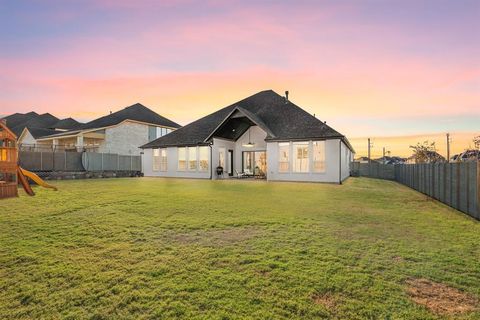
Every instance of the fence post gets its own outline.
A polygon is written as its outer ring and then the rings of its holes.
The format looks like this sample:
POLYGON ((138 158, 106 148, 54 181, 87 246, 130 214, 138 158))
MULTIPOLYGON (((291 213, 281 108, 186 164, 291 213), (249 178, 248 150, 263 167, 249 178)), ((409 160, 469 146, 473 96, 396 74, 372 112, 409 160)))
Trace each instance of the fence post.
POLYGON ((477 180, 476 184, 477 192, 477 199, 476 203, 477 207, 477 214, 476 218, 479 219, 480 219, 480 160, 478 160, 477 163, 477 167, 476 176, 477 180))
POLYGON ((117 171, 119 171, 119 155, 117 152, 117 171))
POLYGON ((67 154, 65 150, 64 153, 64 171, 67 171, 67 154))
POLYGON ((43 152, 40 152, 40 170, 43 171, 43 152))
POLYGON ((104 162, 103 164, 104 160, 104 153, 101 153, 101 171, 103 171, 104 166, 104 162))
POLYGON ((133 160, 133 156, 131 154, 130 156, 130 171, 133 171, 133 163, 132 165, 133 160))

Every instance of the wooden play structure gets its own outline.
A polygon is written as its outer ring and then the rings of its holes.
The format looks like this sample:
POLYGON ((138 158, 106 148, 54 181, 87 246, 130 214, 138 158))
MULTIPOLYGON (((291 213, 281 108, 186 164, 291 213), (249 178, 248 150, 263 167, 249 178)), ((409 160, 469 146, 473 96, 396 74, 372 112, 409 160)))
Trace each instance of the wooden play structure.
POLYGON ((2 121, 0 121, 0 198, 13 197, 18 196, 17 178, 18 156, 16 140, 15 134, 7 128, 6 124, 2 121))
POLYGON ((4 121, 0 120, 0 199, 5 198, 18 196, 18 183, 22 184, 25 191, 28 195, 32 196, 35 194, 30 185, 27 178, 29 178, 39 185, 47 188, 51 188, 57 190, 54 186, 48 184, 35 174, 18 166, 18 159, 17 136, 10 130, 9 130, 4 121))

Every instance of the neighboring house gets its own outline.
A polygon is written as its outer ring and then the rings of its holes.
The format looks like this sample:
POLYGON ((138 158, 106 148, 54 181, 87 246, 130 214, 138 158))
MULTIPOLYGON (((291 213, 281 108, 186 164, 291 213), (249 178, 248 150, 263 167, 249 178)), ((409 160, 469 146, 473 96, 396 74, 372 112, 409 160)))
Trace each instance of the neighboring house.
POLYGON ((405 162, 407 164, 428 163, 441 163, 446 162, 446 159, 436 151, 426 151, 424 156, 425 160, 421 162, 417 161, 418 156, 414 154, 406 159, 405 162))
POLYGON ((362 156, 355 160, 356 162, 363 163, 376 162, 376 160, 371 159, 371 161, 368 157, 362 156))
POLYGON ((396 156, 387 156, 374 160, 377 162, 383 164, 395 165, 396 164, 404 164, 406 160, 407 159, 396 156))
POLYGON ((470 150, 466 150, 460 154, 456 155, 455 162, 461 162, 476 161, 480 160, 480 151, 478 150, 472 149, 468 149, 470 150))
MULTIPOLYGON (((82 124, 71 118, 60 119, 48 113, 38 115, 36 112, 30 112, 25 114, 15 113, 2 119, 6 122, 8 127, 16 134, 19 147, 23 150, 41 151, 45 146, 38 142, 38 139, 44 136, 50 135, 77 128, 82 124)), ((46 145, 47 149, 50 146, 46 145)))
MULTIPOLYGON (((38 143, 50 145, 53 148, 68 150, 110 153, 114 153, 124 155, 139 155, 141 151, 140 146, 166 134, 180 127, 177 123, 165 118, 146 107, 138 103, 121 110, 91 121, 82 125, 77 129, 60 132, 41 137, 37 139, 38 143)), ((62 130, 59 126, 56 130, 62 130)))
POLYGON ((265 177, 269 180, 327 182, 340 183, 350 175, 350 164, 353 158, 354 151, 346 137, 294 104, 290 101, 271 90, 260 92, 191 123, 167 135, 142 146, 144 153, 142 157, 144 174, 148 176, 197 178, 211 179, 242 176, 247 173, 265 177))

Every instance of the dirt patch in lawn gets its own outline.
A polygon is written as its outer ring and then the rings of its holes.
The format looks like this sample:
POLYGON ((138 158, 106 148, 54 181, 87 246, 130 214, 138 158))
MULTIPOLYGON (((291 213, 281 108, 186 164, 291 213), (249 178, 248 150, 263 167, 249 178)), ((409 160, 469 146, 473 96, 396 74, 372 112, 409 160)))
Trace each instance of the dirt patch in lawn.
POLYGON ((337 304, 337 299, 334 295, 327 293, 323 293, 325 294, 314 294, 312 297, 312 301, 316 304, 322 305, 323 306, 328 310, 333 310, 336 308, 337 304))
POLYGON ((258 228, 252 227, 245 227, 239 228, 214 229, 210 230, 196 230, 186 233, 178 233, 172 234, 169 238, 182 244, 196 244, 206 246, 221 246, 233 244, 248 240, 258 236, 262 233, 258 228))
POLYGON ((406 281, 407 286, 407 292, 413 301, 424 306, 434 313, 441 315, 450 315, 474 311, 478 309, 479 305, 479 301, 474 297, 457 289, 453 288, 441 283, 433 282, 427 279, 411 279, 406 281))

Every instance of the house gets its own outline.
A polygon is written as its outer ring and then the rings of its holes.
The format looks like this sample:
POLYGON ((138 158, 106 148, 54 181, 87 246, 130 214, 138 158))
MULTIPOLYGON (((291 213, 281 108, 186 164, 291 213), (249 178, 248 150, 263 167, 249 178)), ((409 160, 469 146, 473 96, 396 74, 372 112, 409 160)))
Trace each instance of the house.
POLYGON ((469 149, 457 155, 455 156, 457 156, 455 160, 457 162, 480 161, 480 150, 470 149, 469 149))
POLYGON ((180 127, 180 125, 158 114, 139 103, 136 104, 86 123, 72 130, 63 130, 59 125, 54 128, 57 132, 37 138, 38 144, 49 145, 51 148, 74 151, 83 151, 107 153, 113 153, 123 155, 139 155, 141 151, 140 146, 159 137, 161 137, 180 127))
POLYGON ((406 159, 404 163, 409 164, 430 163, 441 163, 446 162, 446 159, 436 151, 432 151, 428 150, 419 155, 414 154, 406 159))
POLYGON ((258 93, 215 112, 142 146, 144 153, 142 157, 144 175, 150 176, 212 179, 232 177, 241 177, 252 174, 269 180, 288 181, 303 181, 340 183, 350 175, 350 163, 353 159, 354 151, 346 137, 291 102, 287 97, 282 97, 270 89, 258 93))
POLYGON ((406 160, 406 158, 402 158, 397 156, 385 156, 374 160, 377 162, 383 164, 393 165, 400 164, 404 164, 406 160))
MULTIPOLYGON (((23 150, 42 151, 42 144, 37 141, 38 138, 45 136, 63 132, 63 131, 75 129, 82 124, 71 118, 60 119, 48 113, 40 114, 40 115, 35 112, 30 112, 25 114, 17 113, 11 115, 3 118, 10 130, 18 137, 17 139, 19 147, 23 150)), ((49 148, 48 144, 46 147, 49 148)))
POLYGON ((377 161, 373 159, 369 159, 368 157, 363 156, 361 157, 360 157, 354 160, 357 162, 362 163, 378 162, 377 161))

